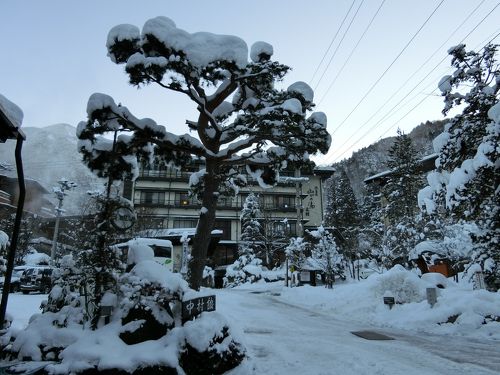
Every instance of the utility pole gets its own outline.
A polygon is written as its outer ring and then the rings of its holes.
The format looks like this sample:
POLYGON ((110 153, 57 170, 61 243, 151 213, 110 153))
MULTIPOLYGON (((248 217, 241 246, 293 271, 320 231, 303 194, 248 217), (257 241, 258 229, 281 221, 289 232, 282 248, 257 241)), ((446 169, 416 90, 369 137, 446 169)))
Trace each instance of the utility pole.
POLYGON ((56 219, 53 237, 52 243, 51 254, 51 262, 53 266, 55 262, 57 244, 57 240, 61 214, 65 211, 62 209, 64 198, 67 194, 66 191, 70 190, 78 186, 76 183, 69 181, 62 177, 58 182, 59 186, 53 188, 53 192, 54 192, 58 201, 58 206, 55 211, 56 211, 56 219))

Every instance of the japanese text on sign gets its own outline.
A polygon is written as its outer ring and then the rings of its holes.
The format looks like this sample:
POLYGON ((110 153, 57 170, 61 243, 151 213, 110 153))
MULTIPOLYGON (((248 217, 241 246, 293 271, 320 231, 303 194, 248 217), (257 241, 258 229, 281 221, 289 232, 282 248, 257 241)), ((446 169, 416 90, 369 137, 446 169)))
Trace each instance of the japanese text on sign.
POLYGON ((182 317, 184 321, 188 320, 195 317, 203 312, 215 311, 216 307, 216 299, 215 295, 210 295, 212 296, 208 296, 197 298, 182 302, 182 317))

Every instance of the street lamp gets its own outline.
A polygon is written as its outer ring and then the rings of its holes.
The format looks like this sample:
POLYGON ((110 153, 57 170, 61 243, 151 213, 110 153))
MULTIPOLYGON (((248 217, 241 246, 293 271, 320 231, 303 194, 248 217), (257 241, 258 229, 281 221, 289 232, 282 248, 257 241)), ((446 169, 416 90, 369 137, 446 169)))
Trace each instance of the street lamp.
POLYGON ((51 251, 51 263, 55 265, 55 259, 56 253, 58 232, 59 230, 60 217, 64 210, 62 209, 64 198, 67 194, 66 191, 70 190, 78 186, 77 184, 62 177, 58 182, 59 186, 53 187, 53 191, 59 201, 58 206, 55 210, 56 212, 56 219, 53 237, 51 251))

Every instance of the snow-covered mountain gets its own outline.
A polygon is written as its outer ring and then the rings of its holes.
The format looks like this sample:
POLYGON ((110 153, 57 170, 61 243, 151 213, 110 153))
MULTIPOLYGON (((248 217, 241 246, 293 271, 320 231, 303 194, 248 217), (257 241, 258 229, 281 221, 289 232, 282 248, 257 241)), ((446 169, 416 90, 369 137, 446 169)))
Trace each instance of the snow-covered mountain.
MULTIPOLYGON (((354 152, 351 157, 333 165, 336 168, 344 167, 348 176, 355 194, 359 201, 362 197, 364 184, 363 181, 368 177, 383 171, 387 170, 388 152, 397 137, 386 137, 369 146, 354 152)), ((427 121, 414 128, 408 135, 412 140, 415 147, 419 152, 419 156, 423 157, 433 153, 432 144, 433 139, 443 131, 446 121, 427 121)))
MULTIPOLYGON (((80 203, 88 198, 86 192, 97 188, 103 184, 81 161, 81 156, 77 150, 76 128, 67 124, 55 124, 44 128, 28 127, 23 127, 23 131, 26 135, 26 140, 23 145, 22 154, 25 177, 39 181, 48 191, 52 191, 52 187, 57 185, 57 181, 63 177, 78 184, 78 188, 70 192, 64 202, 64 207, 68 214, 78 213, 80 203)), ((14 156, 15 142, 8 141, 0 146, 0 163, 11 165, 15 176, 15 161, 14 156)), ((55 202, 56 200, 48 197, 55 202)))

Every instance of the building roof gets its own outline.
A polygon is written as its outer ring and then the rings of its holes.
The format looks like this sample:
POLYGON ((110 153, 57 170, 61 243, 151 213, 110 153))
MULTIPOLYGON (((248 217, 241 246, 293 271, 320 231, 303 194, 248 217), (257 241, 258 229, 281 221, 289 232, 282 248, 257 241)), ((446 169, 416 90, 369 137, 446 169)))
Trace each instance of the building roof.
POLYGON ((336 170, 334 167, 328 166, 317 166, 319 167, 315 167, 313 171, 315 175, 320 176, 326 178, 328 178, 334 174, 336 170))
POLYGON ((17 139, 19 135, 24 139, 26 138, 23 132, 20 130, 23 114, 20 108, 2 95, 0 95, 0 142, 4 143, 8 139, 17 139))
MULTIPOLYGON (((423 173, 428 172, 435 169, 435 160, 439 157, 439 153, 435 153, 426 156, 422 158, 418 161, 417 171, 423 173)), ((387 177, 391 175, 395 170, 387 170, 368 177, 364 181, 365 184, 369 184, 375 182, 382 182, 387 177)))

